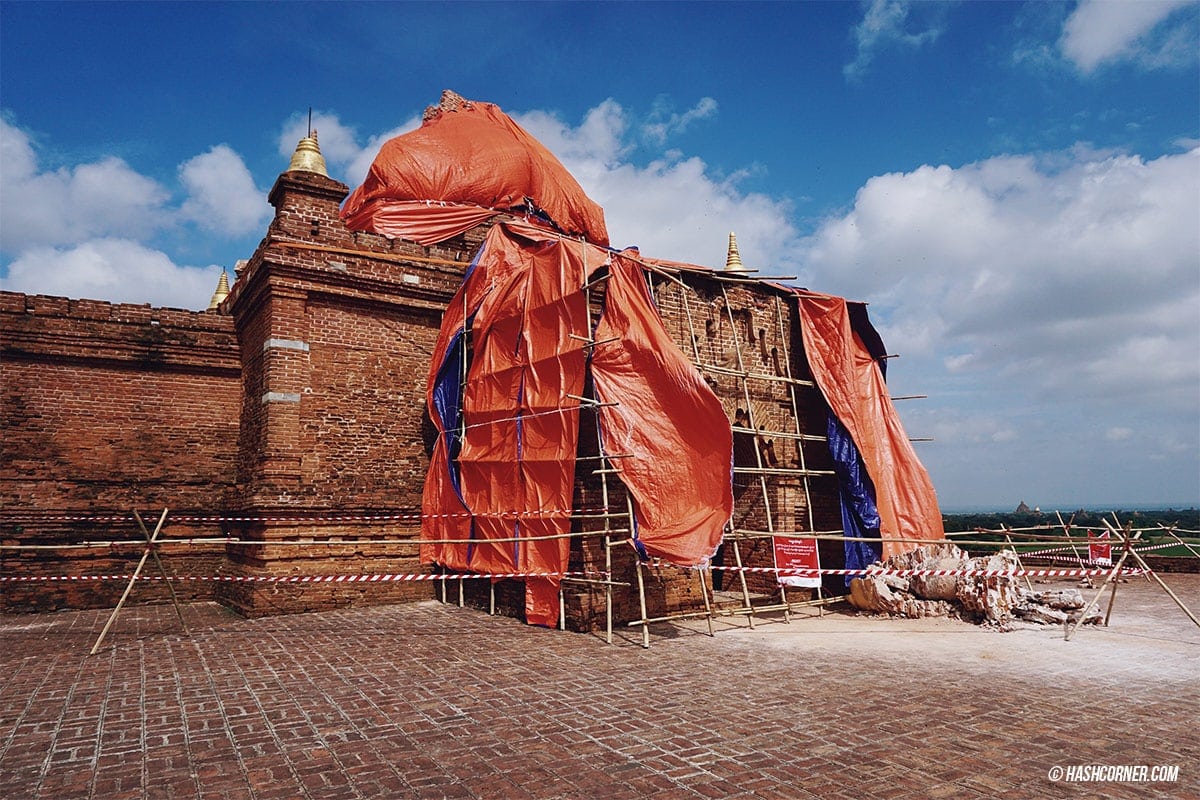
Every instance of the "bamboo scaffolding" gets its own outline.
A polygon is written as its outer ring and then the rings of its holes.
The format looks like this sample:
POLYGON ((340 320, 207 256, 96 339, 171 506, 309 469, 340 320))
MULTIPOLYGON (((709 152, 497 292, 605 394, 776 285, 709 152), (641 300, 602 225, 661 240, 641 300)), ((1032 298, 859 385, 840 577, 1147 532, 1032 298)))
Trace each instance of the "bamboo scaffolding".
MULTIPOLYGON (((709 587, 713 585, 711 579, 711 570, 707 570, 710 579, 707 584, 704 577, 705 571, 700 569, 698 576, 702 596, 707 617, 708 632, 710 636, 715 636, 713 624, 713 608, 715 604, 715 587, 710 600, 709 587)), ((681 302, 688 324, 689 334, 688 338, 693 352, 693 364, 698 366, 701 362, 697 336, 694 321, 687 298, 687 289, 680 288, 681 302)))
POLYGON ((155 552, 156 542, 168 514, 168 508, 164 508, 152 534, 147 530, 138 512, 134 510, 134 515, 140 529, 145 536, 145 549, 125 589, 88 655, 96 654, 127 600, 147 561, 152 555, 161 574, 170 589, 171 596, 175 609, 185 633, 187 630, 178 601, 162 563, 155 552))
MULTIPOLYGON (((155 542, 158 549, 175 545, 214 544, 221 543, 245 547, 306 547, 403 546, 418 547, 423 544, 470 544, 478 539, 420 539, 415 536, 402 539, 352 538, 250 539, 235 537, 213 537, 159 538, 155 542)), ((89 540, 81 542, 57 544, 0 544, 0 549, 15 550, 73 550, 112 549, 118 547, 142 547, 146 542, 137 540, 89 540)), ((604 534, 604 528, 538 536, 489 538, 489 543, 507 543, 582 538, 604 534)), ((845 537, 840 530, 804 532, 804 537, 840 541, 851 540, 855 541, 882 542, 889 539, 878 537, 845 537)), ((1038 547, 1079 542, 1075 537, 1042 537, 1018 543, 1024 547, 1038 547)), ((735 527, 728 536, 745 539, 766 538, 780 533, 735 527)), ((1008 545, 998 540, 965 540, 954 538, 954 544, 994 548, 1008 545)), ((958 537, 982 532, 1004 536, 1005 530, 949 532, 946 537, 958 537)), ((586 516, 596 520, 628 518, 627 513, 586 516)), ((917 544, 936 544, 948 541, 943 539, 906 539, 917 544)), ((1193 544, 1173 534, 1174 540, 1194 554, 1193 544)), ((1161 531, 1161 528, 1132 528, 1131 532, 1161 531)), ((612 528, 611 533, 629 533, 629 528, 612 528)), ((1047 554, 1047 558, 1073 559, 1061 555, 1047 554)), ((1010 529, 1007 534, 1013 537, 1020 536, 1010 529)))
POLYGON ((1174 526, 1168 529, 1160 524, 1159 527, 1172 538, 1187 549, 1193 556, 1200 558, 1200 551, 1196 550, 1188 542, 1177 535, 1174 526))
MULTIPOLYGON (((822 435, 808 434, 801 433, 799 434, 782 431, 764 430, 755 431, 741 426, 733 425, 731 430, 738 432, 762 435, 799 441, 820 442, 824 443, 828 441, 827 437, 822 435)), ((794 396, 793 398, 793 407, 795 407, 794 396)))
MULTIPOLYGON (((1109 584, 1119 575, 1128 557, 1132 551, 1131 542, 1137 536, 1131 537, 1127 534, 1124 538, 1122 555, 1109 573, 1094 597, 1084 608, 1073 627, 1068 620, 1065 626, 1064 641, 1069 641, 1072 635, 1083 622, 1096 604, 1109 584)), ((1109 613, 1111 613, 1112 599, 1110 599, 1109 613)), ((1115 589, 1113 597, 1115 600, 1115 589)))
MULTIPOLYGON (((796 445, 799 467, 803 471, 802 478, 808 531, 815 531, 815 521, 809 480, 810 476, 804 446, 805 441, 815 441, 808 438, 801 426, 801 422, 795 389, 791 388, 788 392, 792 414, 796 429, 796 445)), ((783 315, 783 306, 778 295, 774 295, 773 305, 777 335, 783 352, 783 361, 786 377, 793 380, 791 352, 788 347, 789 334, 784 328, 783 315)), ((787 595, 787 584, 783 581, 779 581, 781 598, 786 607, 785 618, 790 622, 791 605, 787 595)), ((817 599, 821 598, 822 586, 817 586, 817 599)), ((827 442, 827 437, 820 437, 820 441, 827 442)), ((823 609, 818 612, 823 615, 823 609)))
POLYGON ((834 470, 811 470, 799 468, 775 467, 734 467, 732 472, 755 475, 767 475, 809 477, 825 477, 837 475, 834 470))
MULTIPOLYGON (((606 575, 611 579, 612 575, 612 536, 613 532, 612 519, 619 515, 606 515, 603 520, 603 539, 606 575)), ((605 593, 606 642, 611 645, 613 641, 613 585, 606 585, 605 593)), ((585 307, 588 311, 589 336, 594 338, 595 326, 591 317, 591 283, 584 286, 585 298, 585 307)), ((607 473, 601 473, 602 506, 606 509, 611 509, 610 494, 607 473)), ((600 432, 600 421, 597 415, 595 429, 598 454, 604 455, 603 441, 600 432)), ((633 528, 633 521, 629 516, 628 506, 624 514, 628 522, 630 534, 633 528)), ((611 462, 601 461, 603 465, 611 462)), ((594 395, 595 391, 594 385, 592 389, 594 395)), ((592 400, 599 400, 594 396, 592 400)))
POLYGON ((736 370, 711 364, 702 363, 696 365, 700 370, 733 377, 809 387, 815 387, 815 383, 807 380, 788 378, 761 373, 754 373, 742 370, 736 370))
MULTIPOLYGON (((1127 536, 1126 541, 1127 553, 1133 557, 1141 566, 1145 570, 1145 574, 1159 584, 1159 585, 1196 626, 1200 628, 1200 620, 1196 616, 1157 574, 1154 570, 1152 570, 1142 556, 1129 546, 1127 536)), ((1104 519, 1106 526, 1112 531, 1113 527, 1104 519)), ((1105 624, 1107 625, 1108 619, 1106 615, 1105 624)))
MULTIPOLYGON (((1005 540, 1013 551, 1018 569, 1024 571, 1024 566, 1019 555, 1016 555, 1016 548, 1007 532, 1005 534, 1005 540)), ((1023 576, 1028 590, 1031 592, 1033 591, 1032 583, 1027 575, 1023 576)))
MULTIPOLYGON (((715 281, 742 284, 753 282, 796 280, 798 276, 790 275, 771 276, 767 275, 750 275, 742 276, 729 274, 725 271, 702 267, 698 265, 687 265, 680 264, 676 265, 656 267, 652 270, 664 277, 672 277, 663 272, 669 269, 678 272, 701 276, 715 281)), ((737 270, 729 272, 748 272, 748 270, 737 270)), ((651 266, 643 262, 639 262, 646 266, 651 266)))
MULTIPOLYGON (((688 323, 688 337, 692 347, 694 367, 700 368, 702 360, 698 344, 698 336, 688 297, 690 287, 683 286, 679 290, 681 303, 688 323)), ((715 583, 710 582, 706 585, 702 571, 699 576, 700 586, 707 616, 707 624, 710 636, 713 635, 713 612, 716 600, 716 592, 715 583), (712 589, 712 596, 710 602, 709 589, 710 585, 712 589)), ((711 579, 712 573, 711 568, 708 572, 711 579)))
MULTIPOLYGON (((733 340, 738 370, 741 374, 740 383, 745 403, 746 418, 751 429, 757 429, 746 373, 740 340, 725 286, 721 284, 721 295, 724 302, 724 308, 730 327, 730 335, 733 340)), ((745 606, 751 609, 747 619, 752 630, 755 626, 753 607, 745 574, 741 569, 743 565, 739 540, 733 539, 733 547, 736 563, 739 568, 739 577, 745 606)), ((760 472, 759 479, 764 505, 764 516, 769 530, 774 530, 769 490, 766 475, 760 472)), ((763 455, 756 437, 754 451, 758 469, 763 469, 763 455)), ((732 530, 732 519, 728 525, 732 530)))
MULTIPOLYGON (((698 370, 734 377, 744 398, 750 427, 733 426, 735 431, 757 437, 770 436, 796 440, 800 468, 764 466, 764 454, 756 443, 755 452, 757 467, 736 467, 733 472, 755 476, 762 493, 767 530, 762 532, 735 529, 731 521, 725 535, 731 545, 739 574, 744 607, 732 610, 715 608, 715 603, 709 603, 709 590, 705 580, 705 570, 696 570, 705 607, 703 612, 691 612, 648 619, 643 563, 635 556, 641 618, 627 624, 642 626, 642 647, 648 648, 650 644, 648 627, 650 623, 703 616, 708 618, 709 634, 713 633, 712 621, 715 615, 747 614, 750 627, 754 628, 756 612, 783 609, 786 617, 793 607, 814 605, 820 608, 826 603, 835 602, 840 598, 824 598, 796 603, 788 602, 786 586, 780 585, 780 605, 754 606, 746 579, 747 569, 744 564, 739 542, 776 536, 781 533, 777 528, 768 477, 797 477, 802 481, 807 519, 808 537, 826 540, 885 541, 885 538, 865 539, 812 531, 815 525, 809 478, 835 475, 834 470, 811 470, 807 468, 804 444, 808 442, 825 442, 827 437, 807 434, 802 429, 795 390, 797 386, 814 387, 814 382, 795 378, 792 374, 791 361, 779 295, 774 297, 776 321, 787 375, 773 375, 752 371, 747 367, 740 338, 725 284, 759 279, 723 275, 701 270, 681 270, 719 283, 736 355, 737 369, 702 363, 695 323, 687 296, 693 290, 684 281, 641 261, 647 271, 647 279, 653 288, 652 273, 678 285, 688 323, 695 365, 698 370), (756 428, 749 381, 761 381, 777 383, 788 387, 791 410, 796 427, 796 433, 767 431, 763 428, 756 428)), ((559 592, 560 605, 559 624, 565 629, 565 607, 562 583, 570 582, 588 585, 604 585, 606 595, 606 634, 608 643, 612 643, 613 611, 612 586, 630 587, 631 583, 612 580, 612 547, 631 540, 612 541, 613 534, 631 534, 637 529, 632 499, 626 490, 624 513, 606 513, 595 515, 576 514, 572 511, 563 512, 573 520, 597 520, 603 523, 602 529, 532 537, 509 537, 488 540, 495 543, 579 538, 597 536, 603 537, 605 556, 605 580, 561 578, 559 592), (612 521, 624 517, 628 522, 628 528, 613 528, 612 521)), ((175 540, 158 539, 166 517, 166 509, 153 534, 147 532, 135 510, 134 515, 146 536, 147 549, 117 608, 101 636, 102 640, 146 562, 147 557, 153 557, 167 582, 182 623, 183 618, 169 580, 156 551, 158 545, 185 543, 224 542, 228 544, 263 547, 290 546, 323 546, 328 547, 374 545, 418 546, 431 543, 459 544, 475 541, 470 539, 423 540, 417 539, 333 539, 322 541, 312 541, 244 539, 227 537, 195 538, 175 540)), ((614 459, 627 458, 629 454, 606 454, 600 441, 600 455, 580 457, 576 461, 600 461, 601 468, 590 472, 599 477, 605 510, 609 508, 610 495, 607 475, 621 473, 613 464, 614 459)), ((1118 574, 1127 557, 1133 557, 1144 566, 1145 562, 1130 543, 1138 538, 1130 534, 1134 531, 1127 524, 1125 535, 1125 551, 1117 567, 1109 576, 1106 585, 1118 574)), ((1047 530, 1050 526, 1019 529, 1012 529, 1002 526, 1000 532, 1010 548, 1017 549, 1011 537, 1022 537, 1025 530, 1047 530)), ((1070 526, 1063 523, 1059 514, 1059 522, 1066 534, 1065 538, 1051 539, 1044 537, 1026 545, 1048 544, 1066 541, 1075 549, 1075 541, 1070 534, 1070 526)), ((91 544, 9 546, 0 544, 0 548, 21 549, 65 549, 87 547, 91 544)), ((567 395, 569 399, 579 401, 581 405, 596 408, 618 405, 614 403, 601 403, 595 398, 567 395)), ((569 334, 572 339, 582 342, 585 349, 614 339, 598 340, 569 334)), ((492 424, 498 419, 467 426, 464 417, 460 419, 460 435, 465 434, 466 429, 492 424)), ((458 605, 464 605, 464 577, 458 576, 458 605)), ((1194 622, 1196 618, 1178 600, 1155 574, 1155 577, 1194 622)), ((590 287, 601 282, 604 276, 584 284, 590 310, 590 287)), ((1168 529, 1169 534, 1195 555, 1196 551, 1185 541, 1168 529)), ((998 547, 999 542, 979 542, 966 540, 959 543, 998 547)), ((490 613, 495 613, 495 586, 493 582, 490 592, 490 613)), ((340 524, 314 519, 298 520, 299 524, 340 524)), ((467 359, 463 358, 461 380, 464 390, 466 385, 467 359)), ((446 580, 441 580, 442 602, 447 600, 446 580)), ((944 539, 908 540, 916 543, 937 543, 944 539)), ((1115 584, 1109 606, 1110 615, 1116 592, 1115 584)), ((911 396, 892 399, 914 399, 921 396, 911 396)), ((560 413, 562 409, 557 409, 544 414, 560 413)), ((469 330, 465 335, 464 344, 469 340, 469 330)), ((96 546, 109 546, 115 543, 103 543, 96 546)), ((406 256, 402 259, 423 260, 406 256)), ((460 262, 452 262, 459 266, 466 266, 460 262)), ((982 528, 975 533, 987 533, 982 528)), ((1018 559, 1018 566, 1025 569, 1018 559)))
POLYGON ((1080 555, 1070 531, 1074 521, 1075 516, 1073 513, 1069 524, 1063 522, 1061 514, 1056 509, 1055 513, 1060 525, 1063 529, 1064 534, 1070 542, 1070 546, 1073 553, 1080 564, 1085 563, 1080 555))

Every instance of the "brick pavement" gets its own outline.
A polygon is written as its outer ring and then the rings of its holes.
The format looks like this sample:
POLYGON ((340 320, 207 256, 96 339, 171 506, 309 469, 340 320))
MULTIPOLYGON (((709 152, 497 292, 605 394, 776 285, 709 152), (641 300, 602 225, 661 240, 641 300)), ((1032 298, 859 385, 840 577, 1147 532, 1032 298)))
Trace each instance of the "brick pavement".
MULTIPOLYGON (((628 633, 613 647, 592 636, 535 629, 468 609, 429 603, 247 620, 209 603, 186 608, 191 635, 182 635, 169 605, 127 608, 100 654, 86 655, 108 614, 95 611, 0 616, 0 798, 630 798, 893 798, 1200 797, 1200 633, 1157 588, 1135 581, 1121 587, 1112 629, 1083 629, 1065 643, 1060 630, 1040 629, 1001 634, 948 620, 882 621, 844 615, 760 623, 754 631, 725 622, 712 639, 699 627, 658 626, 648 652, 628 633), (1046 776, 1051 765, 1094 764, 1179 765, 1177 784, 1051 783, 1046 776)), ((1200 575, 1168 577, 1193 609, 1200 608, 1200 575)))

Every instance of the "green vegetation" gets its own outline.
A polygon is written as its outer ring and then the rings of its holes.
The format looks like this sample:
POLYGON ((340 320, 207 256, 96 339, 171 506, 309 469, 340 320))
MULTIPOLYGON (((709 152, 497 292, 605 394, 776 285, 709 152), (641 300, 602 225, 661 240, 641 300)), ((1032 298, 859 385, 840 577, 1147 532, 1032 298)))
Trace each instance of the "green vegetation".
MULTIPOLYGON (((1121 527, 1128 523, 1135 529, 1163 526, 1191 532, 1200 531, 1200 509, 1192 508, 1183 510, 1078 510, 1071 512, 1061 511, 1062 520, 1077 528, 1104 529, 1102 519, 1107 519, 1110 524, 1114 524, 1114 513, 1121 527)), ((1002 526, 1013 529, 1060 525, 1055 511, 1045 512, 1028 511, 1024 512, 954 514, 943 515, 945 531, 970 531, 980 528, 998 531, 1002 526)))
MULTIPOLYGON (((1084 548, 1088 531, 1101 532, 1105 530, 1104 520, 1115 527, 1123 528, 1128 524, 1132 530, 1142 530, 1140 541, 1143 545, 1175 545, 1152 551, 1157 556, 1195 557, 1200 548, 1200 509, 1193 508, 1180 510, 1077 510, 1073 512, 1061 512, 1062 522, 1071 525, 1071 535, 1084 548), (1192 552, 1161 528, 1171 529, 1192 547, 1192 552)), ((1048 545, 1028 543, 1030 534, 1042 540, 1063 537, 1063 529, 1055 512, 1017 511, 1002 513, 943 514, 944 528, 949 533, 983 530, 996 531, 1003 529, 1019 531, 1024 535, 1013 537, 1013 544, 1018 552, 1044 549, 1048 545)), ((996 541, 999 546, 1007 546, 1002 533, 975 533, 968 537, 951 537, 976 541, 996 541)), ((972 545, 966 548, 974 554, 992 552, 992 548, 982 545, 972 545)), ((1119 546, 1114 541, 1114 555, 1119 546)))

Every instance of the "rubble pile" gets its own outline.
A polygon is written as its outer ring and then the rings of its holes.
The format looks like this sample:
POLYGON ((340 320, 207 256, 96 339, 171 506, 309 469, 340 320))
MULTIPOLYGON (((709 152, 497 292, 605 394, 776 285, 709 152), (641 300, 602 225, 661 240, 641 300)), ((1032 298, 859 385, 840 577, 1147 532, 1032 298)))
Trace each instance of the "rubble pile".
MULTIPOLYGON (((1018 565, 1014 551, 1004 550, 994 555, 971 559, 967 553, 951 543, 924 546, 889 559, 877 565, 891 570, 928 572, 934 574, 898 575, 868 575, 851 580, 849 601, 858 609, 872 613, 911 618, 954 616, 970 621, 1006 628, 1016 619, 1043 624, 1062 624, 1077 621, 1086 602, 1078 589, 1029 591, 1015 575, 935 574, 948 571, 955 573, 1014 570, 1018 565)), ((1102 615, 1095 611, 1084 622, 1097 623, 1102 615)))

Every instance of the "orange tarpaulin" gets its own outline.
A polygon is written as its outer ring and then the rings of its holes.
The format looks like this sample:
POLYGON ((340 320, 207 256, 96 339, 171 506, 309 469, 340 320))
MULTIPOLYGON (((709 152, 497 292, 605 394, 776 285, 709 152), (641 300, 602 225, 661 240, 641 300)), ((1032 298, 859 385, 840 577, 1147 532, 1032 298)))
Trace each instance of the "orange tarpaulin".
POLYGON ((892 403, 879 366, 852 327, 846 301, 842 298, 797 291, 804 348, 813 376, 831 409, 849 432, 859 451, 876 490, 876 502, 880 516, 883 558, 914 549, 918 544, 907 540, 944 538, 942 518, 933 486, 910 443, 892 403))
POLYGON ((732 478, 732 429, 718 398, 668 335, 652 302, 641 267, 630 259, 614 255, 607 284, 604 312, 596 332, 596 341, 617 340, 596 346, 591 370, 598 399, 606 405, 600 409, 603 443, 607 452, 623 454, 612 462, 636 501, 637 539, 646 554, 682 566, 697 566, 714 554, 733 509, 732 478))
MULTIPOLYGON (((637 544, 642 554, 685 566, 699 565, 714 553, 732 511, 732 432, 719 400, 664 330, 642 272, 667 264, 609 250, 603 213, 555 157, 493 104, 470 102, 448 92, 419 129, 385 143, 364 182, 347 200, 341 214, 349 226, 430 245, 459 234, 504 211, 520 211, 528 222, 504 221, 494 226, 447 310, 433 355, 427 388, 429 414, 438 433, 424 490, 421 559, 453 570, 493 573, 546 572, 526 580, 526 615, 529 622, 553 625, 558 613, 557 584, 568 563, 580 400, 588 367, 586 340, 595 341, 590 366, 598 399, 602 446, 635 502, 637 544), (609 267, 603 315, 593 332, 583 287, 596 270, 609 267)), ((799 292, 803 335, 812 370, 831 408, 852 435, 877 489, 885 556, 906 549, 907 540, 943 536, 935 493, 892 408, 880 370, 850 326, 845 300, 799 292)))
POLYGON ((346 200, 341 214, 351 228, 386 233, 387 219, 405 215, 405 201, 441 201, 472 205, 496 211, 533 207, 564 232, 582 236, 594 244, 609 244, 602 208, 587 197, 579 184, 551 152, 493 104, 460 100, 459 105, 434 111, 417 130, 393 138, 383 145, 364 181, 346 200))
POLYGON ((552 625, 558 617, 558 574, 567 569, 580 403, 586 370, 585 339, 612 340, 595 346, 591 367, 599 401, 617 404, 600 408, 603 452, 623 456, 612 461, 635 499, 638 541, 643 554, 694 567, 714 553, 732 509, 731 466, 732 438, 729 423, 716 396, 668 337, 655 309, 640 266, 628 258, 527 225, 504 222, 491 229, 460 290, 446 310, 427 384, 430 416, 438 432, 424 491, 421 559, 452 569, 491 573, 546 572, 551 576, 526 578, 526 618, 530 623, 552 625), (591 272, 610 264, 603 315, 593 335, 583 288, 591 272))
MULTIPOLYGON (((427 539, 470 538, 471 544, 434 544, 423 546, 422 557, 453 569, 492 573, 564 571, 567 562, 578 426, 578 397, 584 388, 585 354, 576 337, 587 338, 589 323, 584 293, 584 246, 568 240, 532 241, 519 238, 505 225, 493 227, 460 293, 451 303, 438 341, 428 385, 431 398, 443 380, 461 389, 462 434, 456 456, 458 487, 450 478, 452 421, 434 403, 430 415, 440 433, 426 484, 422 536, 427 539), (473 342, 466 376, 445 373, 441 367, 468 319, 473 342)), ((558 616, 558 577, 526 579, 526 616, 531 624, 554 625, 558 616)))
POLYGON ((496 211, 476 205, 410 200, 412 201, 393 200, 391 201, 369 202, 353 213, 343 212, 345 223, 351 230, 367 230, 393 238, 403 239, 427 246, 439 243, 471 229, 497 215, 496 211))

